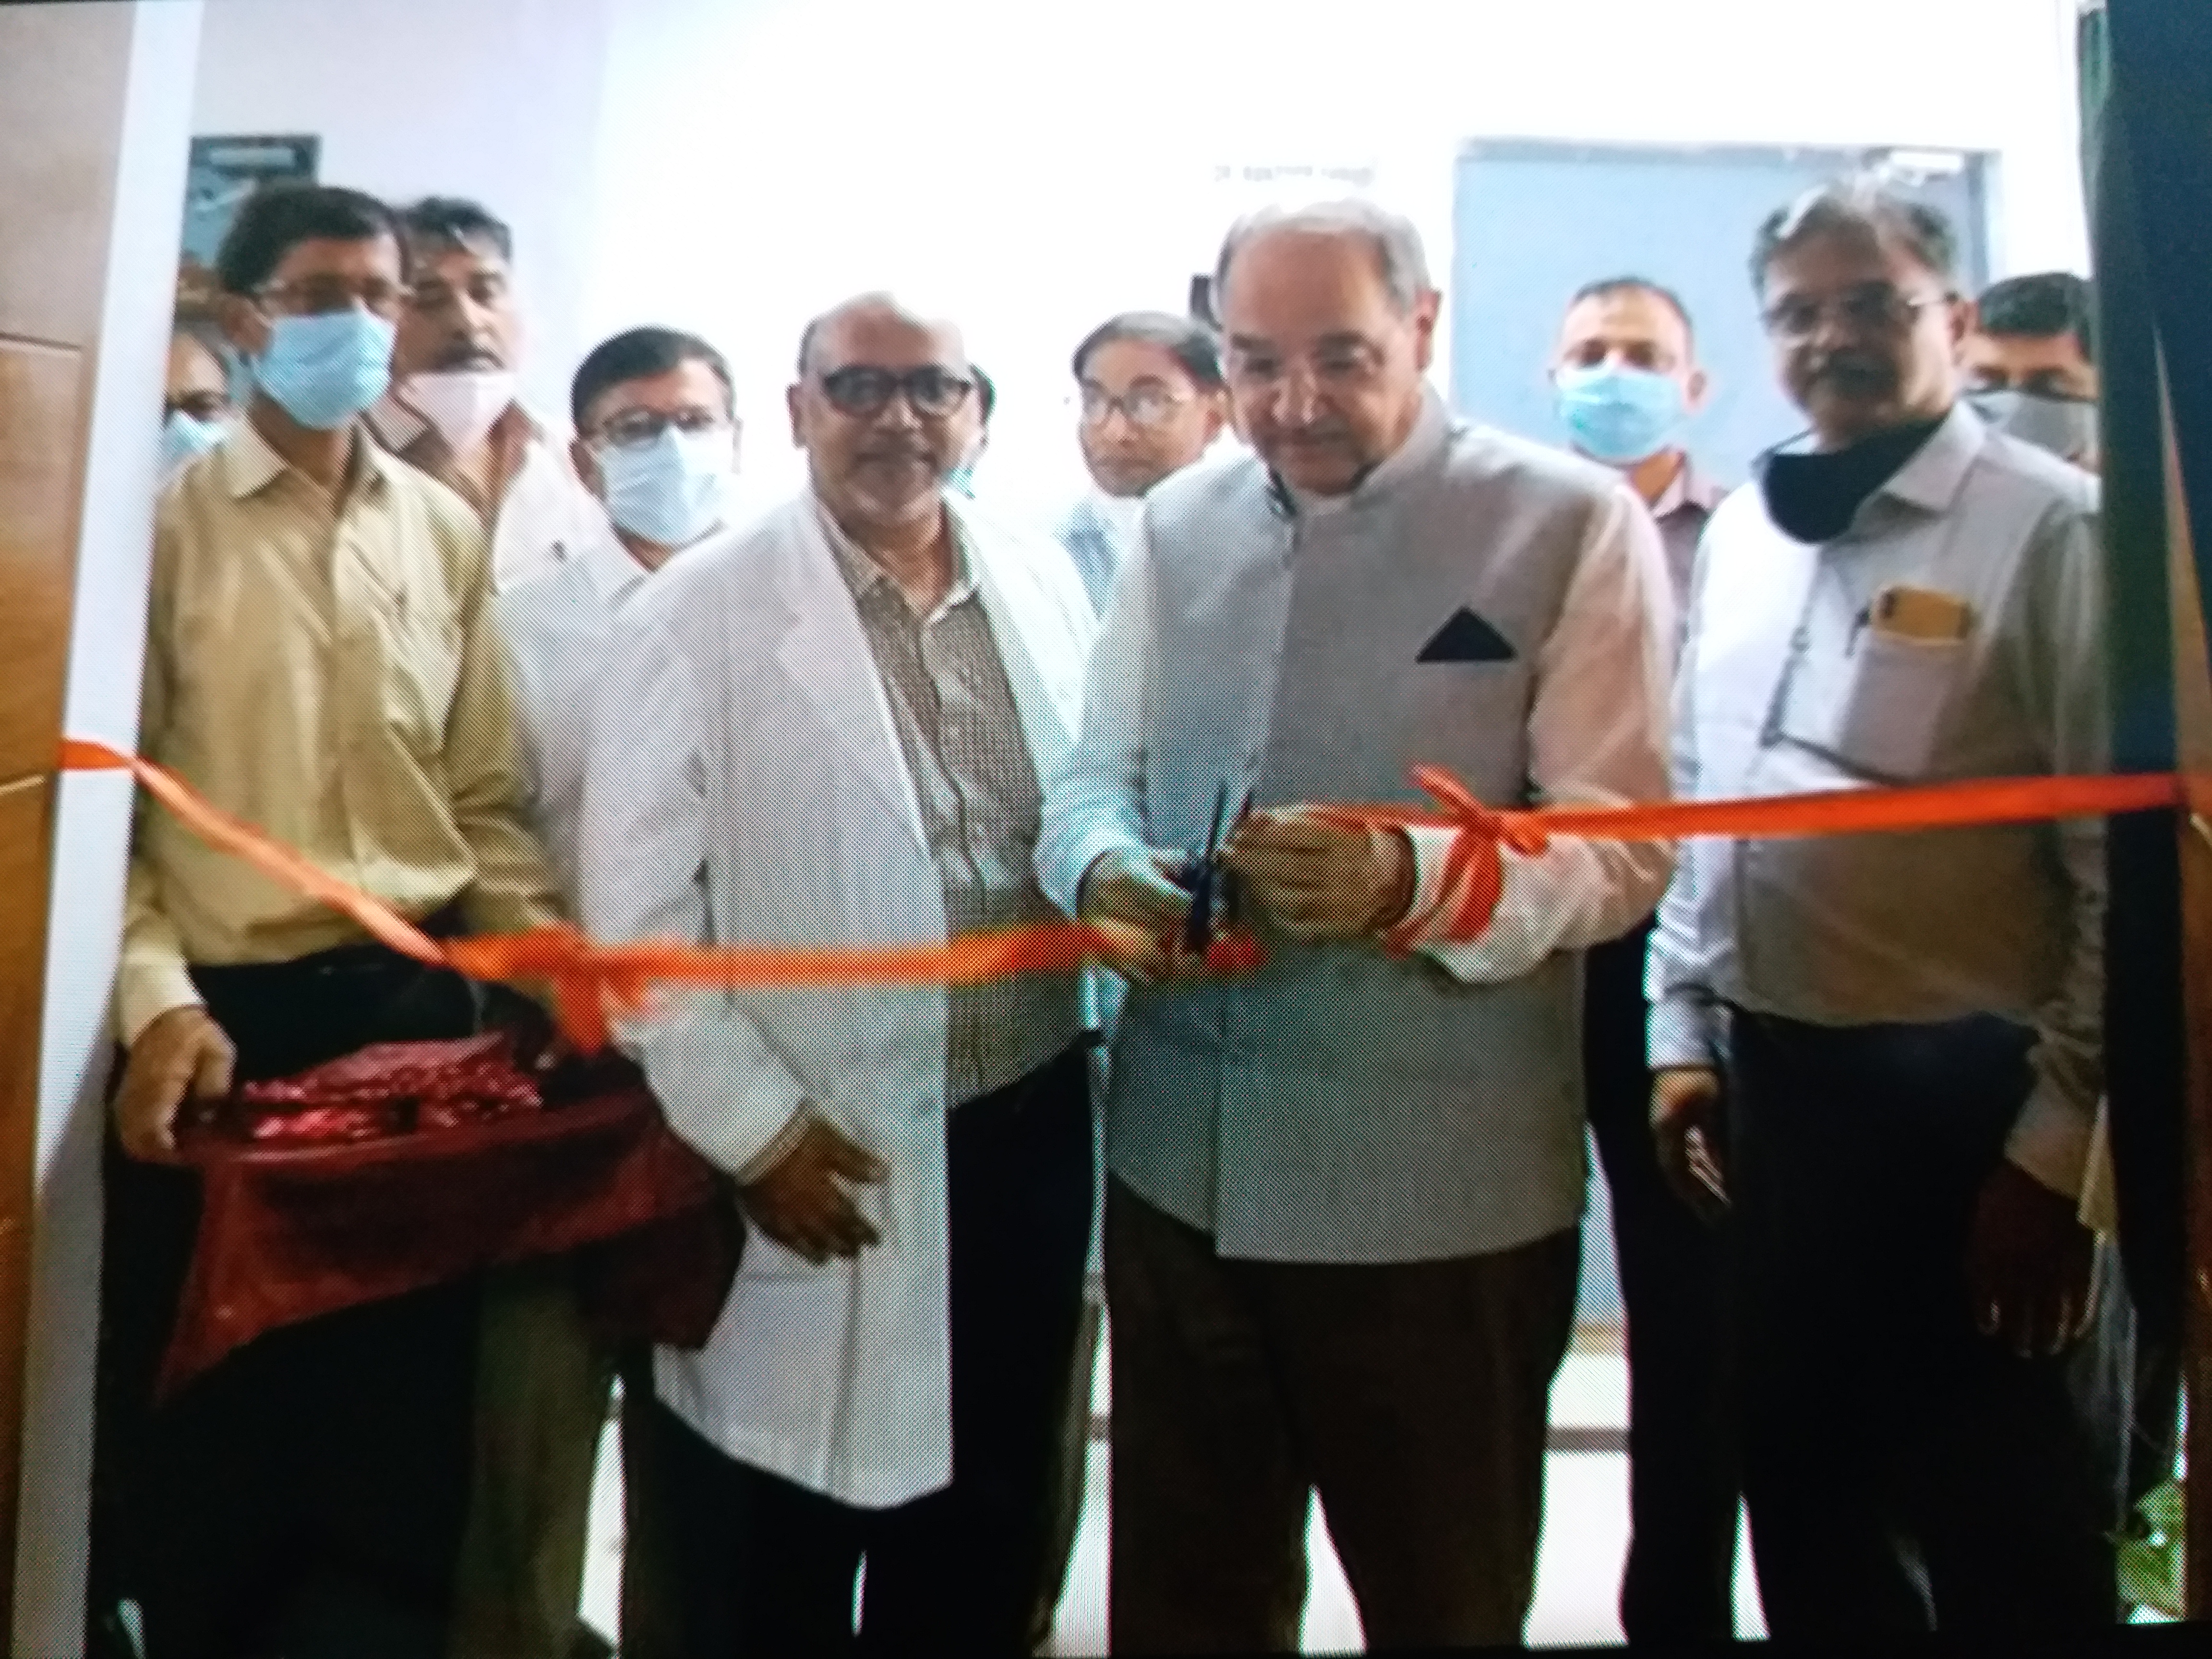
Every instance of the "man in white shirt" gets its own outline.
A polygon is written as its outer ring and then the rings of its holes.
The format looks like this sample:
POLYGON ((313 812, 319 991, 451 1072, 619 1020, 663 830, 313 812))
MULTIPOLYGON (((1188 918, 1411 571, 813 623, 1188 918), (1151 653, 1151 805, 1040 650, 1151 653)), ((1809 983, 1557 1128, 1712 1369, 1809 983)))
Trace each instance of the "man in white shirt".
MULTIPOLYGON (((2075 1212, 2102 1074, 2103 824, 2087 821, 1925 833, 1688 844, 1662 908, 1650 962, 1652 1115, 1662 1163, 1693 1204, 1727 1210, 1740 1262, 1737 1333, 1743 1370, 1746 1495, 1765 1619, 1773 1633, 1883 1637, 1934 1626, 2028 1635, 2111 1622, 2113 1593, 2083 1430, 2067 1400, 2063 1357, 2083 1321, 2092 1240, 2075 1212)), ((1814 190, 1763 227, 1753 264, 1780 379, 1813 424, 1809 441, 1777 453, 1715 514, 1702 546, 1676 710, 1675 791, 1683 797, 1727 798, 2104 769, 2107 750, 2095 483, 2085 474, 1990 428, 1960 400, 1955 354, 1973 313, 1956 291, 1954 240, 1942 216, 1863 180, 1814 190)))
MULTIPOLYGON (((1675 1199, 1657 1163, 1648 1120, 1651 1079, 1645 1060, 1647 920, 1631 932, 1587 953, 1583 1012, 1584 1073, 1590 1127, 1607 1182, 1630 1364, 1629 1425, 1631 1534, 1620 1590, 1620 1621, 1631 1643, 1722 1640, 1733 1636, 1739 1492, 1726 1374, 1722 1241, 1675 1199)), ((1621 276, 1588 283, 1569 300, 1552 359, 1559 414, 1577 452, 1621 473, 1650 508, 1665 545, 1676 614, 1684 614, 1699 537, 1723 493, 1696 467, 1685 443, 1686 427, 1709 392, 1686 306, 1673 292, 1645 276, 1621 276)))
POLYGON ((1098 614, 1103 616, 1116 574, 1137 533, 1146 494, 1167 477, 1200 459, 1228 424, 1229 402, 1216 339, 1204 324, 1163 313, 1135 312, 1115 315, 1091 332, 1076 349, 1071 367, 1078 386, 1079 441, 1096 489, 1076 504, 1058 530, 1098 614))
MULTIPOLYGON (((690 334, 648 326, 602 342, 578 367, 571 394, 578 472, 618 514, 570 556, 500 593, 495 606, 514 681, 526 804, 572 915, 577 908, 578 824, 594 687, 621 608, 672 559, 720 530, 720 505, 735 468, 738 435, 729 368, 712 345, 690 334)), ((476 1462, 455 1623, 453 1659, 564 1658, 580 1650, 578 1616, 592 1483, 617 1356, 587 1335, 565 1262, 510 1269, 487 1285, 478 1371, 476 1462)), ((635 1651, 652 1639, 627 1627, 659 1609, 642 1582, 658 1570, 648 1524, 625 1537, 624 1650, 635 1651)), ((650 1480, 625 1456, 631 1486, 650 1480)))
POLYGON ((1315 805, 1412 799, 1415 763, 1446 766, 1484 801, 1648 799, 1664 793, 1665 707, 1673 621, 1657 531, 1627 486, 1584 461, 1452 417, 1425 379, 1439 304, 1412 226, 1369 203, 1261 215, 1230 232, 1216 272, 1231 396, 1254 459, 1184 471, 1153 490, 1094 659, 1081 744, 1053 790, 1037 865, 1063 909, 1124 928, 1118 966, 1134 981, 1115 1038, 1108 1105, 1106 1263, 1114 1373, 1110 1643, 1116 1652, 1296 1651, 1316 1492, 1376 1648, 1518 1643, 1534 1590, 1549 1389, 1571 1331, 1586 1179, 1578 1013, 1583 950, 1635 924, 1665 884, 1664 849, 1560 840, 1539 854, 1508 854, 1496 920, 1471 943, 1451 938, 1458 879, 1449 834, 1346 827, 1315 805), (1195 972, 1185 860, 1218 831, 1268 964, 1235 981, 1195 972), (1258 810, 1228 830, 1248 790, 1258 810))
MULTIPOLYGON (((854 1644, 856 1576, 866 1559, 860 1645, 882 1653, 1020 1651, 1042 1549, 1042 1499, 1077 1328, 1093 1198, 1092 1131, 1079 975, 1052 971, 981 982, 679 994, 626 1032, 673 1127, 736 1179, 753 1231, 731 1296, 704 1351, 657 1352, 654 1463, 684 1655, 836 1653, 854 1644)), ((684 557, 625 607, 599 693, 579 841, 584 923, 595 938, 815 946, 917 945, 1052 919, 1032 870, 1042 790, 1074 738, 1092 622, 1071 568, 998 531, 945 487, 967 441, 957 416, 976 389, 958 330, 876 295, 847 302, 807 328, 788 404, 811 486, 741 533, 684 557)))
POLYGON ((369 428, 384 447, 454 489, 477 509, 491 537, 494 585, 502 589, 580 550, 604 533, 604 514, 570 465, 558 439, 514 399, 523 331, 512 283, 512 234, 507 226, 474 202, 431 197, 402 210, 414 264, 409 301, 399 319, 392 387, 368 412, 369 428))

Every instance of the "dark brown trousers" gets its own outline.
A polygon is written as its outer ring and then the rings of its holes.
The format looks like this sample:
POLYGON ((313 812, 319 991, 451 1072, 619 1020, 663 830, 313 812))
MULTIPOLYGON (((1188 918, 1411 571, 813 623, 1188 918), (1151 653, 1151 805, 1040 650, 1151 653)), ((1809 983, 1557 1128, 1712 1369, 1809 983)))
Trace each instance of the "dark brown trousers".
POLYGON ((1510 1251, 1439 1261, 1381 1266, 1284 1264, 1222 1259, 1209 1237, 1164 1215, 1115 1182, 1109 1186, 1106 1250, 1112 1372, 1111 1646, 1115 1654, 1297 1651, 1308 1575, 1305 1545, 1310 1496, 1316 1492, 1372 1649, 1519 1644, 1532 1598, 1541 1523, 1549 1389, 1571 1337, 1581 1252, 1574 1229, 1510 1251))

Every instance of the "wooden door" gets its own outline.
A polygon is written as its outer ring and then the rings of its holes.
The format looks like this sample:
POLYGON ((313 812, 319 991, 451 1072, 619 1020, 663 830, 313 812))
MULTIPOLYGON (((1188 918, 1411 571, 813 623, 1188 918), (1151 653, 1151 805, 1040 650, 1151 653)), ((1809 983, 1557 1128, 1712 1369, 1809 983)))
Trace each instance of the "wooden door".
POLYGON ((35 1184, 40 1057, 55 787, 53 769, 64 703, 82 498, 133 21, 131 5, 0 6, 0 1632, 12 1628, 22 1440, 26 1328, 35 1184))

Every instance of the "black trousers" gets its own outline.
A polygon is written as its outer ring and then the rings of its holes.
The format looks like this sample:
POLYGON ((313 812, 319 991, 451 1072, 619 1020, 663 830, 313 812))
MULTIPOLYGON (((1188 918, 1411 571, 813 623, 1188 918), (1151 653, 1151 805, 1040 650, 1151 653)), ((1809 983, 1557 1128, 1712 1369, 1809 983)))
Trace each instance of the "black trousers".
MULTIPOLYGON (((121 1596, 141 1604, 149 1659, 228 1659, 281 1654, 287 1659, 432 1659, 441 1653, 467 1495, 477 1309, 475 1283, 437 1287, 268 1333, 155 1407, 152 1386, 175 1316, 198 1212, 198 1182, 189 1172, 130 1160, 111 1141, 107 1155, 95 1481, 96 1577, 95 1626, 121 1596)), ((193 971, 210 1012, 237 1046, 240 1081, 285 1075, 375 1042, 465 1036, 477 1026, 477 999, 467 982, 368 946, 282 964, 193 971)))
POLYGON ((1729 1348, 1725 1241, 1671 1191, 1658 1164, 1650 1127, 1644 972, 1650 926, 1591 950, 1585 959, 1584 1054, 1588 1114, 1609 1194, 1615 1252, 1625 1310, 1630 1391, 1628 1436, 1631 1536, 1620 1595, 1620 1614, 1627 1639, 1635 1643, 1720 1640, 1732 1637, 1740 1486, 1729 1348))
POLYGON ((666 1562, 686 1659, 830 1655, 1011 1654, 1027 1651, 1034 1593, 1048 1543, 1045 1498, 1078 1329, 1094 1193, 1088 1054, 1078 1047, 1012 1085, 952 1109, 947 1132, 953 1480, 950 1487, 887 1510, 853 1507, 728 1458, 656 1401, 647 1413, 655 1443, 645 1450, 665 1511, 652 1529, 666 1562), (854 1619, 855 1577, 866 1562, 858 1633, 854 1619))
POLYGON ((1756 1568, 1769 1631, 1784 1640, 1814 1634, 1877 1638, 1937 1628, 2040 1640, 2113 1621, 2112 1561, 2087 1434, 2066 1388, 2066 1356, 2027 1360, 1976 1330, 1963 1272, 1973 1207, 2030 1086, 2027 1030, 1989 1017, 1940 1024, 1825 1029, 1737 1011, 1732 1042, 1729 1162, 1745 1404, 1745 1484, 1756 1568))

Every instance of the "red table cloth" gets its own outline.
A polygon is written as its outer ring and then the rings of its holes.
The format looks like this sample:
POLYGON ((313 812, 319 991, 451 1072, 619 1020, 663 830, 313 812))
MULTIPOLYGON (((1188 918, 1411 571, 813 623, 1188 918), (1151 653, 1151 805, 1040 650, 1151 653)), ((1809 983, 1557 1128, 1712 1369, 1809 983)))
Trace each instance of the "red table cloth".
POLYGON ((164 1397, 258 1334, 290 1324, 532 1258, 573 1255, 586 1317, 606 1339, 639 1338, 696 1348, 708 1339, 734 1275, 742 1236, 732 1192, 715 1170, 672 1133, 634 1068, 604 1064, 544 1079, 546 1105, 520 1100, 509 1085, 482 1086, 490 1055, 509 1066, 502 1038, 453 1043, 384 1045, 276 1085, 258 1085, 213 1123, 179 1135, 179 1152, 203 1177, 203 1202, 189 1272, 158 1387, 164 1397), (270 1118, 284 1112, 366 1113, 374 1129, 338 1119, 324 1143, 267 1133, 270 1118), (443 1094, 431 1079, 441 1071, 475 1080, 443 1094), (373 1081, 380 1073, 397 1086, 380 1101, 373 1081))

